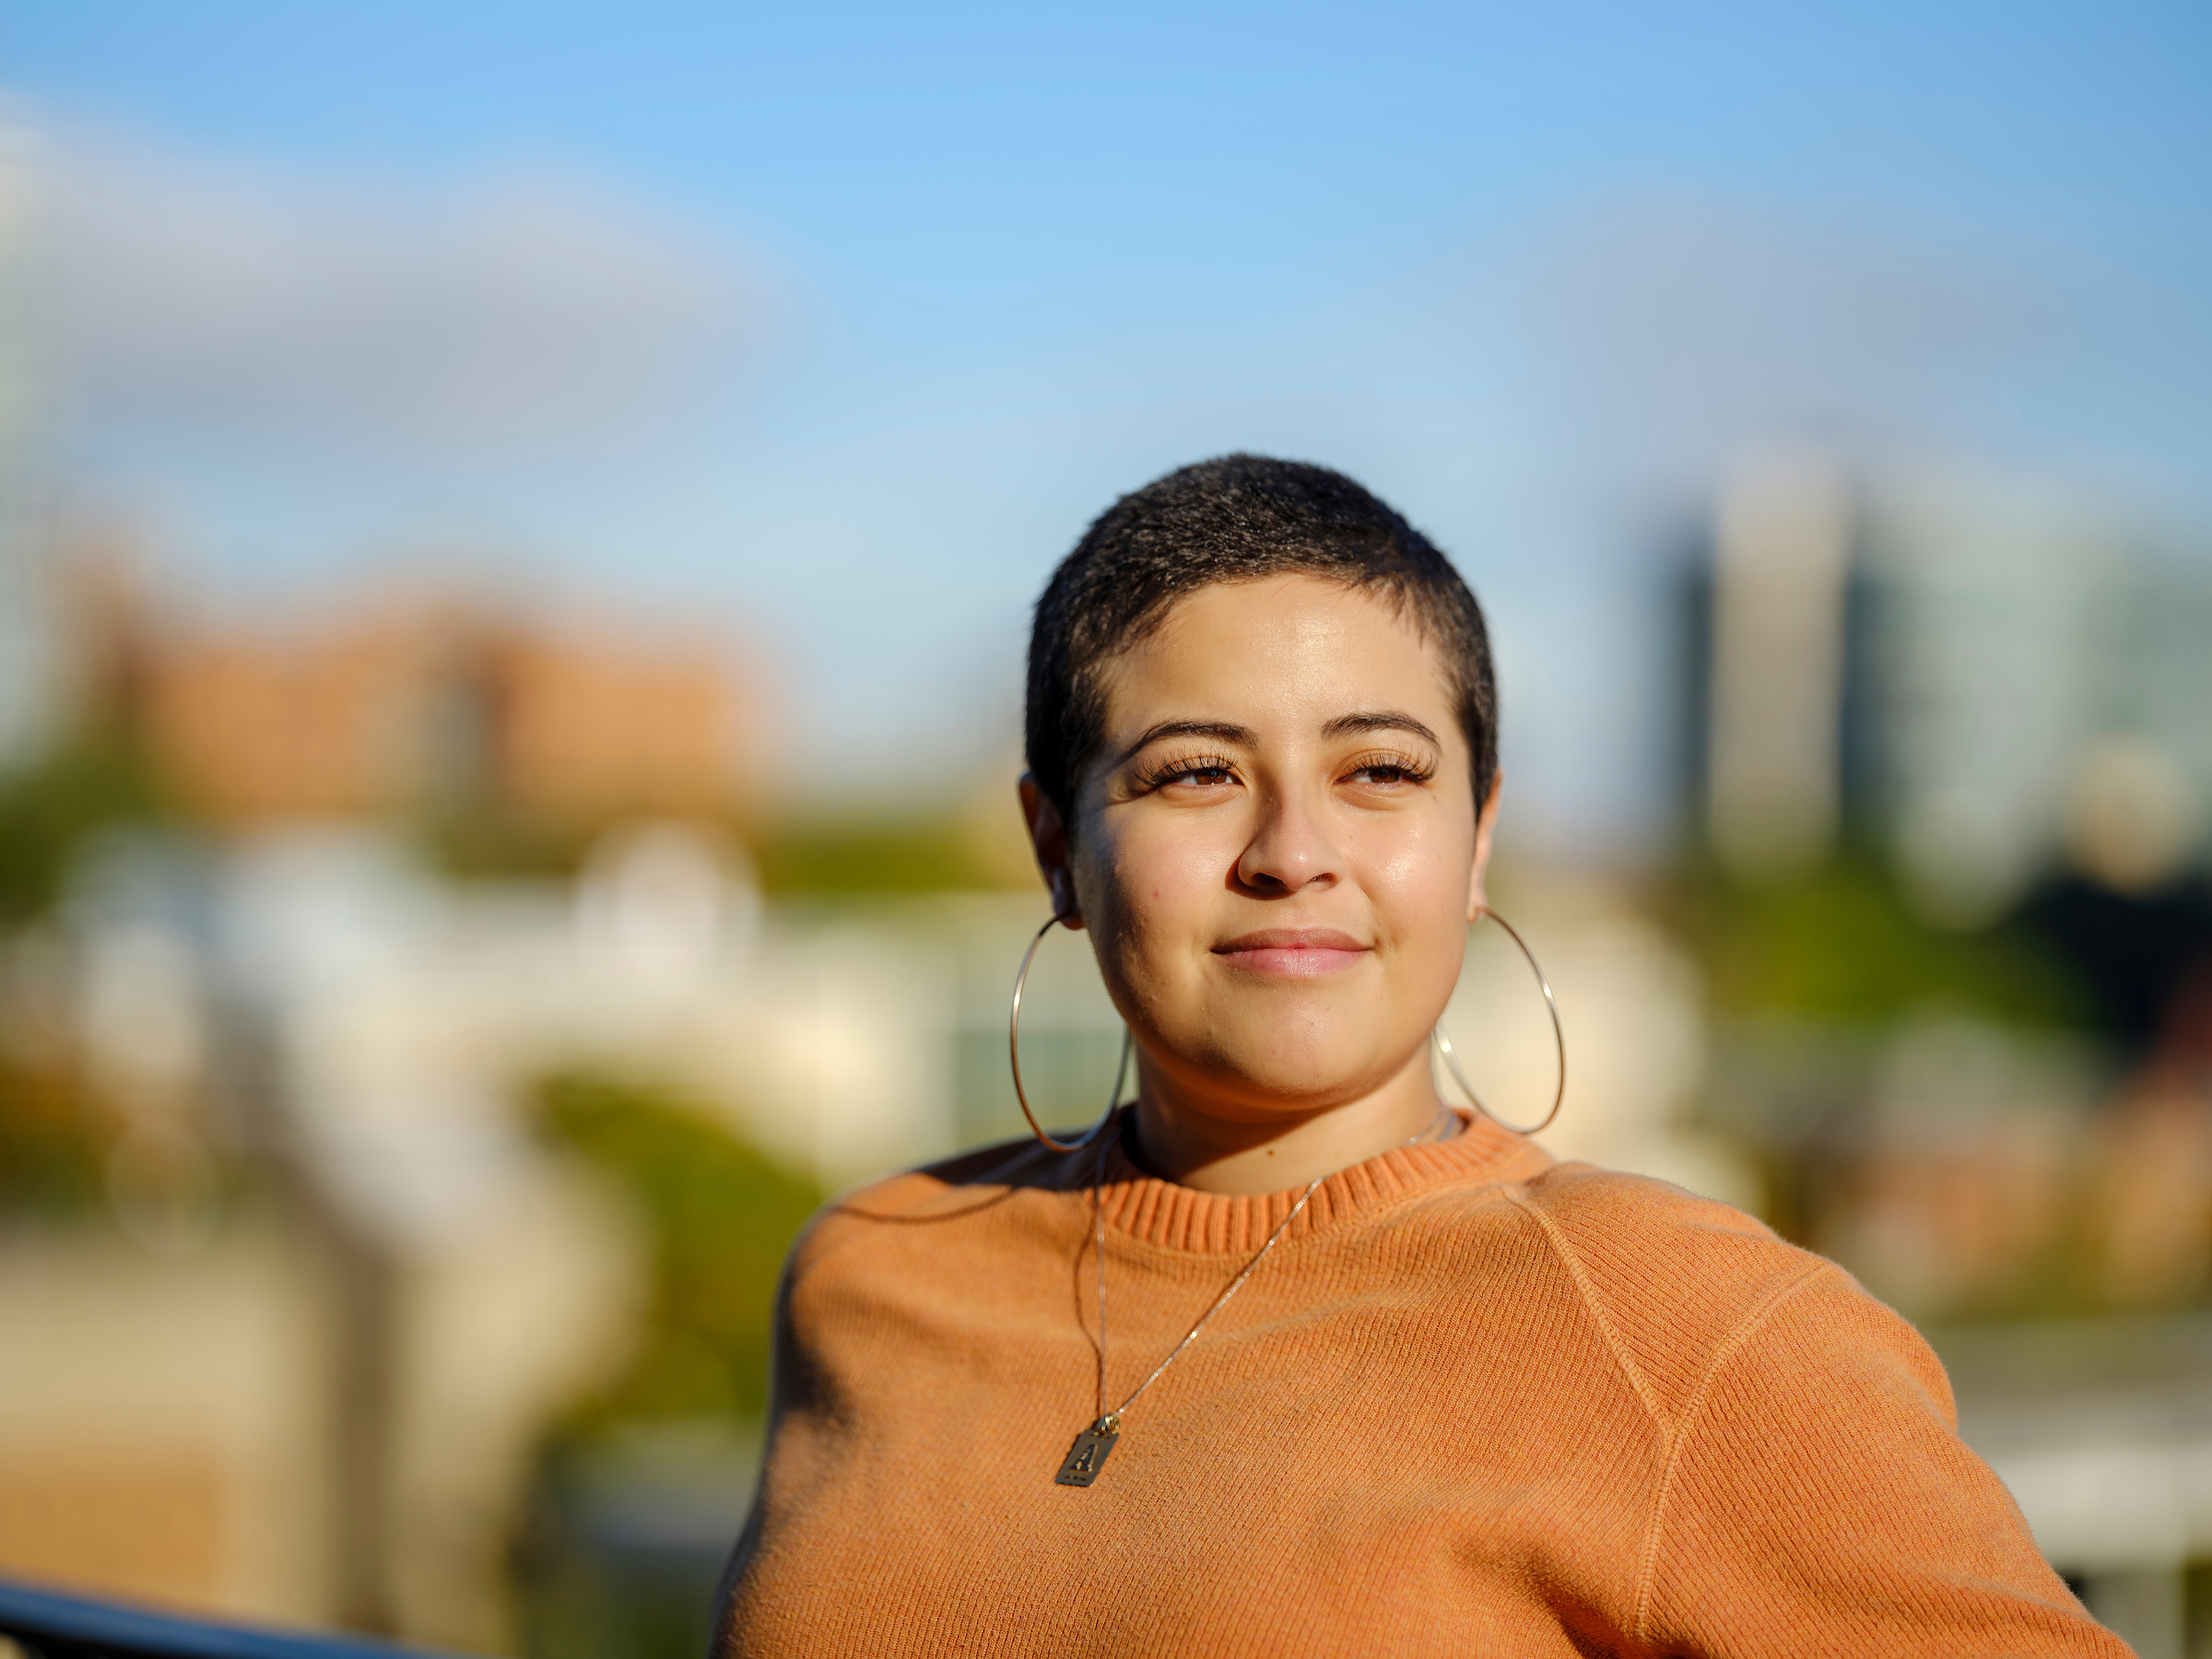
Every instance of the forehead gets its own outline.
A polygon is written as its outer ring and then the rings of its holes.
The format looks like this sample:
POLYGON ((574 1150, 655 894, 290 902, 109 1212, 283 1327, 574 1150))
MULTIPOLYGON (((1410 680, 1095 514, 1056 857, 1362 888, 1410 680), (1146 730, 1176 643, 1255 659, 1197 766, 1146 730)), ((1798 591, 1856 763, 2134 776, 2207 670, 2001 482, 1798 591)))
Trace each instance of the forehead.
POLYGON ((1223 718, 1261 729, 1320 724, 1346 712, 1391 710, 1418 715, 1441 735, 1457 735, 1453 701, 1440 651, 1386 595, 1301 573, 1246 582, 1216 583, 1179 600, 1151 633, 1112 661, 1104 679, 1107 728, 1117 733, 1171 718, 1223 718))

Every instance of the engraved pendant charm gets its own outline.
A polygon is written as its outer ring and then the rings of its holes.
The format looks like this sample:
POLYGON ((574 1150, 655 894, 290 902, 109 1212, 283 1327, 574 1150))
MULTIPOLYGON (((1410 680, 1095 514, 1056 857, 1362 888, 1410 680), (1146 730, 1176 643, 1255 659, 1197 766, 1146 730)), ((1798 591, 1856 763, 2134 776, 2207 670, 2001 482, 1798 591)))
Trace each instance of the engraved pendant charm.
POLYGON ((1057 1484, 1086 1488, 1093 1484, 1119 1437, 1119 1418, 1111 1414, 1077 1435, 1055 1478, 1057 1484))

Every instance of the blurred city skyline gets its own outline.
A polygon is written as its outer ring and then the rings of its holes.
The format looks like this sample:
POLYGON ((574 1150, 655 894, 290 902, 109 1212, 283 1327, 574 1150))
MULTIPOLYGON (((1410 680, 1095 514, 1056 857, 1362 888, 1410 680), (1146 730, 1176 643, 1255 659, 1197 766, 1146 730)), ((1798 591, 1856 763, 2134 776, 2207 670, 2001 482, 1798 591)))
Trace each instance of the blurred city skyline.
POLYGON ((727 621, 783 683, 785 760, 814 794, 946 789, 1010 753, 1027 606, 1053 563, 1111 497, 1174 464, 1240 446, 1319 459, 1359 475, 1442 540, 1490 606, 1501 644, 1515 812, 1544 841, 1604 852, 1644 839, 1670 805, 1653 598, 1726 469, 1777 441, 2029 481, 2188 547, 2211 515, 2212 338, 2199 299, 2212 257, 2200 81, 2212 29, 2182 8, 1588 8, 1508 17, 1412 7, 1370 12, 1135 9, 1049 18, 971 6, 913 18, 883 8, 782 16, 397 7, 337 18, 250 4, 163 10, 100 4, 14 13, 5 76, 35 154, 52 326, 31 353, 38 459, 67 511, 135 522, 183 582, 253 604, 446 566, 478 582, 596 594, 727 621))

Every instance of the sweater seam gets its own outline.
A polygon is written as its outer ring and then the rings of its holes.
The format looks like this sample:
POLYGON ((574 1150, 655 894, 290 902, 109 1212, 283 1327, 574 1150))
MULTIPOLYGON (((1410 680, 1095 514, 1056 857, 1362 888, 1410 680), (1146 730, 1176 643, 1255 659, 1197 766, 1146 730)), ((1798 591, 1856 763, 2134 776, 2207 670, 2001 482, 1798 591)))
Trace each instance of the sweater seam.
POLYGON ((1655 1391, 1641 1367, 1636 1364, 1626 1341, 1605 1311, 1595 1287, 1580 1258, 1552 1218, 1523 1193, 1509 1192, 1507 1197, 1536 1224, 1569 1273, 1584 1305, 1620 1369, 1665 1441, 1669 1426, 1655 1391))
POLYGON ((1667 1459, 1653 1494, 1638 1580, 1631 1634, 1637 1643, 1649 1645, 1648 1629, 1668 1509, 1684 1455, 1708 1398, 1723 1371, 1788 1300, 1828 1270, 1831 1264, 1818 1260, 1773 1288, 1742 1317, 1716 1348, 1671 1431, 1667 1432, 1667 1459))

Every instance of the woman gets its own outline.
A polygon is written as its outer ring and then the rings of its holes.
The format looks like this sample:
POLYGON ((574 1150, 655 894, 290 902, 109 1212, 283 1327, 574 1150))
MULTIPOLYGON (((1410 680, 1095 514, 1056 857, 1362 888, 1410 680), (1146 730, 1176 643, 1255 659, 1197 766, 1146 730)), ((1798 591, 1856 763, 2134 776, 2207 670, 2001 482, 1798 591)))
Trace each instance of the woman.
POLYGON ((1916 1334, 1829 1263, 1783 1243, 1751 1218, 1656 1182, 1565 1164, 1486 1117, 1447 1112, 1433 1083, 1430 1041, 1477 917, 1499 795, 1492 674, 1481 611, 1446 559, 1398 515, 1346 477, 1314 467, 1237 455, 1171 474, 1111 508, 1054 574, 1035 617, 1021 798, 1057 919, 1086 931, 1134 1044, 1138 1092, 1090 1141, 1001 1146, 882 1182, 827 1209, 794 1250, 781 1302, 772 1420, 761 1490, 728 1577, 719 1650, 727 1656, 848 1653, 2121 1654, 2043 1563, 2003 1487, 1957 1438, 1945 1374, 1916 1334))

